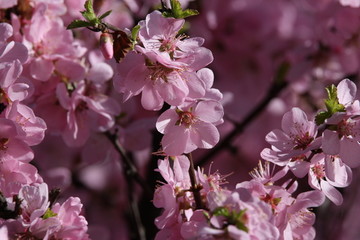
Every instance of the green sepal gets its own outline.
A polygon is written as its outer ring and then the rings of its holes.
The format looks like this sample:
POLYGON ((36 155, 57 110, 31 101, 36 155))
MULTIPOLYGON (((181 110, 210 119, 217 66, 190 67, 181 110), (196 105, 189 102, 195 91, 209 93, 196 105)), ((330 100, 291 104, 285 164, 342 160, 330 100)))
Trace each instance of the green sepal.
POLYGON ((57 216, 57 213, 55 213, 49 208, 48 208, 42 217, 44 219, 46 219, 57 216))
POLYGON ((327 93, 328 97, 324 102, 327 110, 325 111, 320 112, 316 115, 315 120, 316 124, 319 125, 325 122, 325 120, 329 118, 335 113, 340 112, 344 112, 345 110, 345 108, 343 104, 340 104, 337 95, 337 89, 335 85, 331 85, 331 86, 326 88, 327 93))
POLYGON ((234 211, 236 210, 229 211, 229 209, 225 207, 218 207, 212 212, 214 216, 222 216, 226 218, 229 224, 234 225, 239 229, 243 231, 248 232, 249 231, 245 224, 246 220, 246 216, 245 214, 247 210, 248 209, 244 209, 239 211, 234 211))
POLYGON ((230 215, 229 210, 227 208, 223 207, 216 207, 218 208, 214 209, 212 213, 214 213, 212 214, 216 216, 220 216, 229 217, 230 215))
POLYGON ((133 42, 137 42, 136 41, 138 34, 138 33, 140 29, 140 25, 137 25, 133 27, 131 33, 131 39, 133 42))
POLYGON ((68 30, 71 29, 79 28, 84 27, 89 27, 93 26, 93 24, 89 22, 81 20, 75 20, 71 22, 67 27, 68 30))
POLYGON ((131 31, 131 37, 130 41, 132 42, 132 49, 134 49, 136 44, 137 44, 137 40, 139 31, 140 29, 140 25, 137 25, 133 27, 131 31))

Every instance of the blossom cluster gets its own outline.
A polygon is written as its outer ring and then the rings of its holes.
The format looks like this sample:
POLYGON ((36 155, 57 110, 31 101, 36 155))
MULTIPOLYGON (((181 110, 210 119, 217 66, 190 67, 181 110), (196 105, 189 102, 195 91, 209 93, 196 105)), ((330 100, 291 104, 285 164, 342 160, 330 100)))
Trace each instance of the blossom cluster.
POLYGON ((337 0, 321 1, 311 6, 304 0, 298 2, 251 0, 204 1, 152 0, 97 1, 85 0, 14 0, 0 2, 0 181, 0 239, 105 239, 145 239, 145 233, 151 239, 312 239, 316 237, 314 207, 322 207, 327 200, 338 206, 347 200, 338 189, 348 187, 356 176, 354 169, 360 166, 359 122, 360 102, 356 100, 360 52, 358 46, 360 25, 359 0, 337 0), (232 188, 220 171, 206 174, 202 168, 194 166, 200 157, 199 165, 214 159, 214 165, 223 172, 236 171, 229 177, 232 188), (244 180, 240 171, 245 172, 254 163, 249 156, 259 156, 265 161, 250 173, 252 180, 244 180), (158 211, 158 216, 151 216, 156 228, 146 221, 150 214, 144 202, 151 202, 158 211), (327 88, 326 110, 315 113, 321 106, 322 89, 330 83, 338 84, 327 88), (255 138, 277 125, 282 115, 281 128, 273 130, 264 137, 269 147, 255 138), (185 6, 197 6, 203 12, 187 22, 185 18, 196 15, 197 11, 185 6), (213 155, 205 159, 198 149, 207 149, 213 155), (305 176, 312 191, 303 186, 299 180, 305 176), (155 182, 154 169, 159 172, 163 180, 155 182), (269 93, 261 102, 267 88, 269 93), (233 139, 245 130, 243 136, 233 139))
POLYGON ((38 238, 43 239, 88 239, 87 233, 87 222, 84 217, 80 215, 82 206, 79 198, 69 198, 62 204, 51 202, 48 187, 39 174, 35 166, 30 163, 34 157, 34 153, 30 147, 38 144, 43 140, 47 126, 44 120, 36 116, 33 111, 26 103, 29 99, 33 90, 32 83, 21 74, 29 60, 28 50, 24 44, 11 40, 14 35, 14 29, 8 23, 0 23, 1 50, 0 65, 0 103, 1 107, 0 124, 1 133, 0 144, 0 172, 1 190, 0 195, 1 207, 0 211, 2 235, 0 239, 8 239, 8 235, 20 239, 38 238))

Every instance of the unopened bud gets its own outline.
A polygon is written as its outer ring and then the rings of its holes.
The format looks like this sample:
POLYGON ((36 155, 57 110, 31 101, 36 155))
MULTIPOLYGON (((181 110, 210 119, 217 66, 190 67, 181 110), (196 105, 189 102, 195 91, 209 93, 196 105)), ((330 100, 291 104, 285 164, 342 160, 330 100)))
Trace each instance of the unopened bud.
POLYGON ((111 34, 107 33, 102 33, 100 37, 100 48, 103 55, 105 59, 109 59, 113 58, 114 51, 113 48, 113 40, 111 34))

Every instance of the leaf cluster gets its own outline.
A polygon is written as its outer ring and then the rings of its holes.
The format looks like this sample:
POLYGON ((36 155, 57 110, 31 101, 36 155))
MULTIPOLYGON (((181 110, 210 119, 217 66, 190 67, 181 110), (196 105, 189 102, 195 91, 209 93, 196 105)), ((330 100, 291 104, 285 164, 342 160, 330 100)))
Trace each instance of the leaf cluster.
POLYGON ((325 105, 326 107, 326 111, 322 111, 317 114, 315 118, 315 121, 317 125, 323 124, 324 123, 326 119, 330 118, 334 113, 339 112, 344 112, 345 110, 345 108, 343 104, 340 104, 337 95, 337 89, 335 85, 331 85, 331 86, 326 88, 327 94, 328 94, 328 98, 324 100, 325 105))
POLYGON ((99 16, 96 15, 94 11, 93 6, 92 0, 87 0, 84 5, 85 10, 83 11, 81 11, 82 16, 86 19, 86 21, 82 20, 75 20, 68 25, 67 28, 68 29, 72 29, 86 27, 95 27, 95 28, 102 24, 102 21, 103 19, 111 14, 112 10, 110 10, 99 16))
POLYGON ((165 5, 163 1, 162 2, 162 8, 159 10, 161 11, 163 16, 166 17, 172 17, 178 19, 183 19, 187 17, 198 15, 200 13, 196 10, 191 9, 187 9, 183 10, 179 1, 177 0, 170 0, 170 4, 171 8, 169 8, 165 5))

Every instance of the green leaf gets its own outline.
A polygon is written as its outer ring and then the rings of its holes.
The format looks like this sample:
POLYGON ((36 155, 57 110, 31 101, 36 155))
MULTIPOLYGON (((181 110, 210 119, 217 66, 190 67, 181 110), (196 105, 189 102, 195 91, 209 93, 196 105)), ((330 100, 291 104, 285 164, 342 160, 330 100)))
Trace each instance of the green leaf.
POLYGON ((100 21, 101 20, 110 15, 112 11, 113 10, 110 10, 106 12, 99 17, 100 21))
POLYGON ((92 2, 92 0, 87 0, 84 5, 85 11, 81 11, 81 13, 85 19, 92 23, 100 23, 100 21, 97 17, 93 9, 92 2))
POLYGON ((197 15, 200 13, 196 10, 192 9, 185 9, 187 10, 183 11, 180 18, 184 18, 197 15))
POLYGON ((84 27, 89 27, 93 26, 93 24, 86 21, 80 20, 74 20, 74 21, 70 23, 67 27, 68 30, 71 29, 79 28, 84 27))
POLYGON ((180 2, 177 0, 170 0, 171 8, 171 9, 173 13, 175 18, 176 18, 181 15, 182 11, 182 8, 180 2))
POLYGON ((319 125, 325 122, 325 120, 329 118, 335 113, 339 112, 343 112, 346 110, 345 109, 344 105, 340 104, 337 95, 337 89, 335 85, 331 85, 331 86, 326 88, 327 94, 328 94, 328 98, 324 100, 324 101, 327 111, 323 111, 318 113, 315 117, 315 121, 317 125, 319 125))
POLYGON ((42 217, 44 219, 46 219, 57 216, 57 213, 54 213, 49 207, 42 217))

